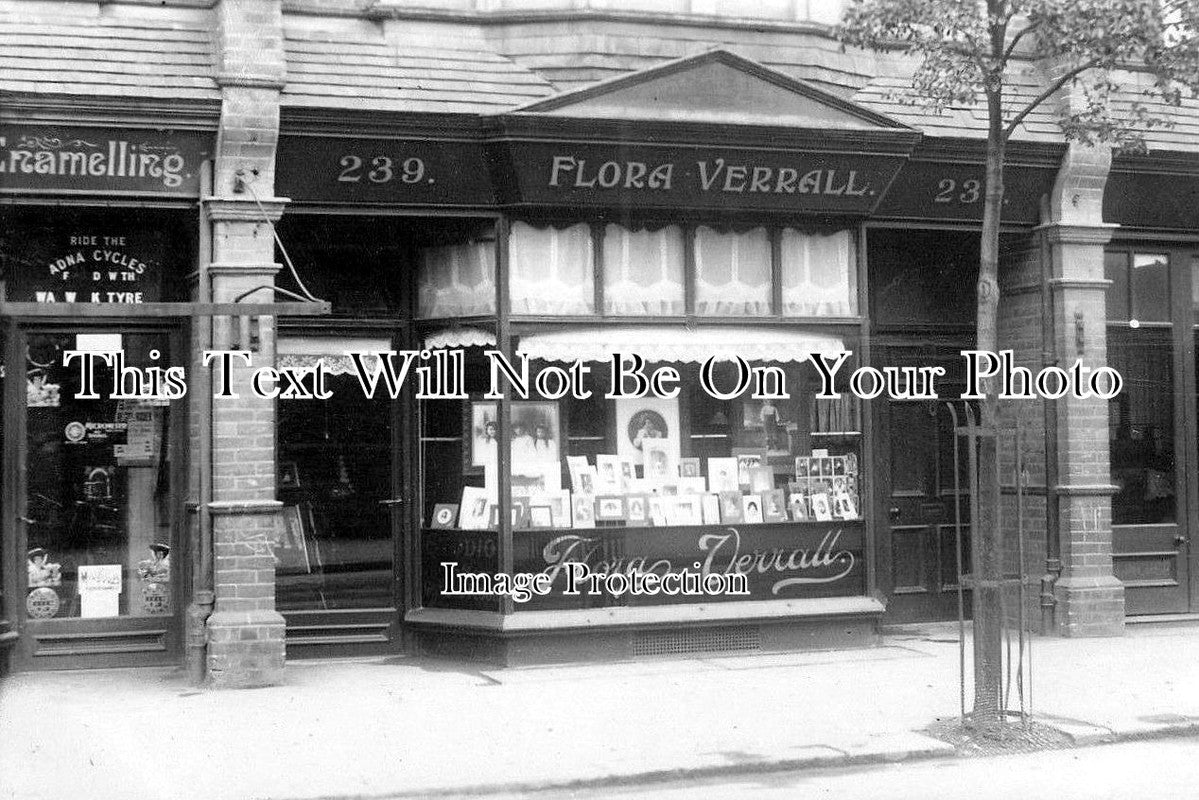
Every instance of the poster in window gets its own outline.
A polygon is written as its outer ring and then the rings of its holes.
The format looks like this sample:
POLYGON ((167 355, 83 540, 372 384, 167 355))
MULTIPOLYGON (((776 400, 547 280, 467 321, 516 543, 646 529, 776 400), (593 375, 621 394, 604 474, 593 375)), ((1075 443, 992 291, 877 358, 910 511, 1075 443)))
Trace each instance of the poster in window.
POLYGON ((622 458, 628 458, 638 465, 644 464, 644 443, 649 440, 662 439, 672 443, 672 461, 677 464, 680 454, 679 406, 677 397, 668 399, 647 397, 639 399, 615 399, 615 407, 617 442, 617 454, 622 458))

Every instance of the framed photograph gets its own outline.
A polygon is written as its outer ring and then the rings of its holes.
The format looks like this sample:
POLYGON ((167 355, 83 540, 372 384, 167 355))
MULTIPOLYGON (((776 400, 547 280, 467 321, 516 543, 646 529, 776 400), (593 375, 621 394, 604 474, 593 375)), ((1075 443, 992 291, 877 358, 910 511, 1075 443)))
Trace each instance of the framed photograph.
POLYGON ((547 505, 531 505, 528 510, 530 527, 536 529, 545 529, 554 527, 554 522, 551 508, 547 505))
POLYGON ((706 480, 702 477, 680 477, 677 483, 679 495, 701 495, 706 493, 706 480))
POLYGON ((589 494, 584 495, 576 494, 571 498, 573 528, 595 528, 595 513, 594 496, 589 494))
POLYGON ((621 470, 621 460, 619 456, 608 454, 598 454, 596 458, 596 494, 619 494, 624 492, 624 482, 621 470))
POLYGON ((810 520, 810 513, 808 508, 807 497, 805 493, 801 492, 792 492, 789 497, 788 505, 792 521, 802 522, 810 520))
POLYGON ((597 492, 597 479, 595 467, 590 465, 586 465, 579 468, 571 473, 572 489, 575 495, 587 495, 594 496, 597 492))
POLYGON ((297 461, 281 461, 279 467, 279 489, 283 490, 300 488, 301 484, 297 461))
POLYGON ((595 516, 597 521, 624 521, 626 517, 625 497, 621 495, 606 495, 595 498, 596 512, 595 516))
POLYGON ((445 529, 454 528, 457 522, 458 512, 458 505, 454 504, 441 503, 435 505, 430 522, 431 529, 445 529))
POLYGON ((737 464, 737 479, 739 487, 748 490, 751 485, 750 469, 754 467, 761 467, 767 465, 767 453, 764 449, 756 448, 733 448, 732 455, 737 464))
POLYGON ((641 494, 629 495, 626 499, 626 520, 631 525, 647 525, 649 522, 648 496, 641 494))
POLYGON ((670 498, 658 496, 650 496, 648 499, 648 506, 650 518, 654 526, 662 527, 667 525, 667 504, 670 498))
POLYGON ((832 459, 832 474, 835 476, 842 476, 846 474, 846 464, 845 457, 841 456, 834 456, 832 459))
POLYGON ((482 487, 464 486, 460 505, 459 528, 467 530, 482 530, 487 528, 490 519, 489 508, 489 498, 487 490, 482 487))
POLYGON ((636 472, 636 466, 631 458, 620 457, 620 471, 622 479, 622 491, 626 493, 631 493, 637 491, 636 484, 638 480, 636 472))
MULTIPOLYGON (((529 527, 529 502, 527 498, 519 497, 513 497, 510 503, 511 529, 524 529, 529 527)), ((498 528, 499 520, 499 504, 492 504, 489 516, 489 527, 498 528)))
POLYGON ((828 494, 822 492, 816 492, 811 497, 811 502, 813 517, 818 521, 831 521, 833 518, 828 494))
POLYGON ((802 479, 807 478, 809 474, 809 457, 800 456, 795 458, 795 477, 802 479))
POLYGON ((742 505, 742 496, 740 492, 736 491, 719 492, 720 504, 720 516, 722 524, 728 524, 739 523, 744 520, 742 505))
POLYGON ((673 499, 673 503, 667 508, 667 516, 669 524, 676 525, 702 525, 702 501, 700 495, 679 495, 673 499))
MULTIPOLYGON (((511 404, 511 451, 513 464, 534 461, 559 461, 561 440, 559 410, 556 401, 516 401, 511 404)), ((483 467, 486 463, 495 461, 498 445, 498 404, 494 401, 474 401, 469 404, 469 412, 464 440, 470 444, 464 448, 464 470, 475 470, 483 467)))
POLYGON ((549 491, 530 496, 530 510, 535 505, 544 505, 550 508, 552 519, 552 526, 560 528, 572 528, 571 494, 569 490, 561 489, 556 491, 549 491))
POLYGON ((752 493, 759 493, 770 491, 774 489, 774 470, 772 466, 764 464, 763 466, 749 467, 750 484, 749 488, 752 493))
POLYGON ((561 471, 559 462, 541 461, 543 462, 530 462, 512 463, 511 468, 511 485, 513 495, 527 496, 538 493, 557 491, 561 489, 561 471))
POLYGON ((858 515, 856 504, 851 496, 848 492, 842 492, 834 495, 833 513, 835 517, 845 520, 852 520, 857 519, 858 515))
POLYGON ((701 459, 694 457, 687 457, 678 459, 679 473, 679 477, 684 478, 696 478, 701 477, 701 459))
MULTIPOLYGON (((790 437, 787 431, 788 422, 794 423, 793 414, 785 414, 778 404, 778 400, 764 399, 747 399, 742 401, 742 426, 745 431, 756 433, 763 448, 773 454, 781 455, 790 453, 790 437), (789 415, 793 419, 785 419, 789 415)), ((747 443, 755 441, 754 436, 746 436, 747 443)))
POLYGON ((701 495, 701 508, 703 525, 717 525, 721 523, 720 512, 720 503, 718 494, 709 493, 701 495))
POLYGON ((677 398, 668 399, 648 397, 640 399, 621 398, 614 401, 615 405, 617 453, 621 458, 629 458, 637 465, 644 464, 643 442, 653 439, 664 439, 672 442, 672 455, 676 464, 680 455, 679 446, 680 440, 679 403, 677 398))
POLYGON ((858 474, 858 461, 856 453, 849 453, 844 457, 845 461, 846 471, 847 475, 854 475, 858 474))
POLYGON ((642 443, 642 452, 644 460, 644 475, 646 480, 664 484, 676 482, 678 476, 677 463, 678 444, 677 440, 661 438, 645 439, 642 443))
POLYGON ((737 458, 732 457, 710 457, 708 461, 708 491, 716 493, 730 491, 739 493, 738 470, 737 458))
POLYGON ((776 489, 761 493, 763 516, 765 522, 787 522, 787 511, 783 489, 776 489))
POLYGON ((762 508, 762 497, 756 494, 750 494, 748 495, 743 495, 741 499, 743 520, 746 524, 758 523, 762 523, 764 520, 762 508))

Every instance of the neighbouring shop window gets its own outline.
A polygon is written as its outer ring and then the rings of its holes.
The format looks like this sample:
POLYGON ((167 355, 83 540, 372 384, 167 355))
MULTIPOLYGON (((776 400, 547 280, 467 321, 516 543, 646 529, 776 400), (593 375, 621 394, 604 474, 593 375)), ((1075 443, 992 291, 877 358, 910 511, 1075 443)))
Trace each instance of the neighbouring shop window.
POLYGON ((655 228, 631 228, 614 224, 604 226, 603 258, 604 314, 616 316, 676 316, 684 314, 684 237, 682 228, 676 224, 655 228))
POLYGON ((594 261, 590 226, 585 222, 563 227, 546 226, 540 227, 516 221, 511 227, 509 240, 511 277, 510 282, 510 301, 512 314, 553 315, 572 315, 593 314, 595 310, 594 261))
POLYGON ((365 352, 390 349, 389 339, 375 341, 314 337, 293 337, 279 339, 279 366, 298 368, 324 361, 330 398, 326 400, 280 400, 277 407, 278 443, 278 498, 284 503, 282 532, 275 552, 277 564, 277 602, 280 610, 314 610, 387 607, 393 604, 393 567, 392 504, 397 493, 394 475, 393 404, 382 391, 375 399, 365 396, 344 351, 365 352))
POLYGON ((101 399, 83 399, 78 365, 63 366, 64 351, 123 351, 125 367, 165 367, 174 363, 169 337, 165 333, 91 332, 83 333, 29 333, 26 352, 26 436, 25 509, 27 540, 27 612, 32 619, 171 615, 176 575, 172 570, 172 478, 171 416, 178 412, 168 399, 138 400, 106 399, 113 389, 113 368, 97 362, 96 383, 101 399))
POLYGON ((1112 479, 1118 489, 1112 501, 1113 524, 1146 524, 1175 522, 1177 510, 1174 433, 1176 376, 1173 367, 1173 337, 1169 317, 1169 257, 1163 253, 1118 251, 1106 254, 1105 273, 1112 282, 1108 294, 1108 364, 1116 369, 1124 379, 1123 391, 1109 403, 1109 436, 1112 479))

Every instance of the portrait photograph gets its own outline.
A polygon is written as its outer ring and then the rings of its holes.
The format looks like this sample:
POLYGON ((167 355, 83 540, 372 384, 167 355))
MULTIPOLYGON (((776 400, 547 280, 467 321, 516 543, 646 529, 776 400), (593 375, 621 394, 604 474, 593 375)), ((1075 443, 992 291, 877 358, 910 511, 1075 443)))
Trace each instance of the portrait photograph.
POLYGON ((639 399, 617 398, 615 402, 617 453, 620 457, 629 459, 636 465, 643 465, 645 461, 643 445, 646 440, 661 439, 673 442, 673 459, 677 463, 680 453, 679 403, 677 398, 667 399, 649 397, 639 399))

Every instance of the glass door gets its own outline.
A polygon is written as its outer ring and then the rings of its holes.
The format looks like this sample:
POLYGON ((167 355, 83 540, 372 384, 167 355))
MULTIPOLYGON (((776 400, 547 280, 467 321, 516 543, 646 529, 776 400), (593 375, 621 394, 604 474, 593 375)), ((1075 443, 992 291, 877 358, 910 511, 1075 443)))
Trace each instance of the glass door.
POLYGON ((115 666, 168 663, 174 659, 178 640, 180 559, 177 530, 180 517, 179 424, 185 412, 183 401, 154 395, 153 376, 161 378, 183 353, 176 335, 165 329, 74 328, 32 328, 20 331, 8 353, 7 375, 25 375, 6 389, 6 427, 12 434, 5 460, 9 470, 4 478, 15 500, 8 520, 19 557, 25 560, 19 668, 115 666))

